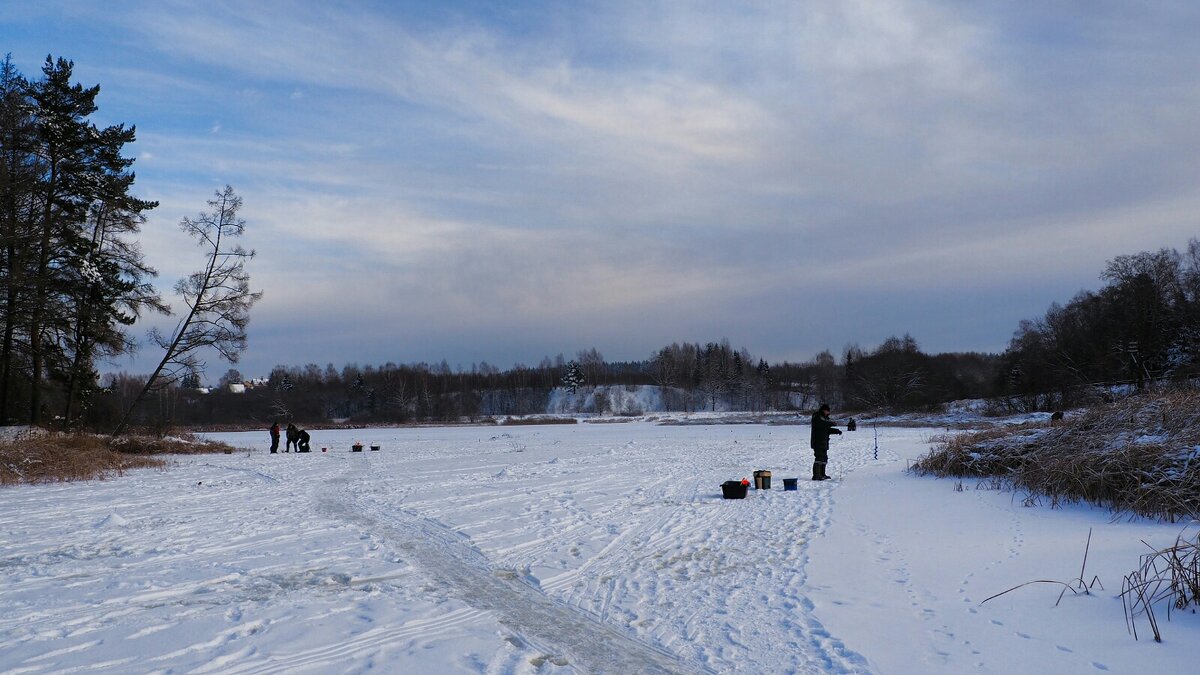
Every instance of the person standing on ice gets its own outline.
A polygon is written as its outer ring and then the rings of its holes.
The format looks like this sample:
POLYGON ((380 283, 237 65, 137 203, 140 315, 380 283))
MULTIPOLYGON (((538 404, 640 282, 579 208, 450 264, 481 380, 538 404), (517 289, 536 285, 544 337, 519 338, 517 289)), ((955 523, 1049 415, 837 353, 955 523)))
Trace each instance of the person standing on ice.
POLYGON ((290 423, 287 427, 286 434, 287 438, 285 450, 284 452, 289 452, 293 446, 298 442, 298 436, 299 432, 297 428, 294 424, 290 423))
POLYGON ((829 418, 830 406, 826 403, 821 403, 820 407, 813 415, 811 421, 811 430, 810 445, 814 452, 815 457, 812 480, 817 481, 830 479, 825 470, 828 460, 829 437, 835 434, 840 435, 842 432, 834 426, 834 422, 829 418))
POLYGON ((277 453, 280 437, 280 427, 277 421, 274 421, 270 429, 271 444, 270 453, 274 454, 277 453))

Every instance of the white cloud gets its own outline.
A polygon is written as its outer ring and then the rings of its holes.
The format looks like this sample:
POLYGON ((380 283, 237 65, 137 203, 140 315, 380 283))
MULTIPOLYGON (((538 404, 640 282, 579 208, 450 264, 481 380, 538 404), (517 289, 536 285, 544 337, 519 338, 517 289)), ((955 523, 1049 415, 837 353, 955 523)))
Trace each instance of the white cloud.
MULTIPOLYGON (((299 3, 148 3, 122 17, 133 43, 167 57, 141 66, 106 66, 126 100, 140 96, 170 124, 139 121, 140 182, 163 204, 156 216, 169 226, 200 209, 211 191, 229 181, 245 196, 265 287, 264 317, 307 306, 347 317, 375 313, 398 323, 413 315, 427 326, 549 323, 559 316, 585 333, 589 314, 600 324, 642 314, 696 327, 688 318, 722 307, 733 324, 753 321, 746 304, 795 302, 811 286, 869 292, 904 306, 907 292, 947 286, 984 295, 1025 275, 1045 284, 1078 279, 1114 253, 1183 244, 1200 164, 1200 130, 1192 120, 1200 100, 1200 51, 1183 29, 1195 10, 1145 9, 1048 7, 1004 7, 919 0, 809 2, 555 4, 544 14, 512 14, 515 25, 434 8, 423 14, 299 3)), ((163 232, 148 235, 148 253, 179 257, 179 245, 163 232)))

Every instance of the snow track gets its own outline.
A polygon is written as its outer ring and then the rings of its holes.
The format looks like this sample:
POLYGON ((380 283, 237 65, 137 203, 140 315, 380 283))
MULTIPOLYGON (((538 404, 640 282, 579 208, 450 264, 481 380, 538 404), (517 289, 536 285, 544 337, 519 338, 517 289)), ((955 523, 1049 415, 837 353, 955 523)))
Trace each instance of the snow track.
POLYGON ((352 523, 381 538, 404 557, 414 561, 426 576, 446 594, 458 597, 479 609, 494 612, 501 624, 535 644, 548 645, 552 651, 569 654, 569 661, 590 672, 647 673, 689 673, 698 670, 682 663, 670 653, 653 647, 611 628, 563 604, 550 599, 512 570, 493 569, 485 557, 462 536, 437 523, 400 510, 384 510, 353 498, 353 478, 364 474, 360 467, 354 474, 331 481, 337 489, 319 499, 319 510, 332 517, 352 523))

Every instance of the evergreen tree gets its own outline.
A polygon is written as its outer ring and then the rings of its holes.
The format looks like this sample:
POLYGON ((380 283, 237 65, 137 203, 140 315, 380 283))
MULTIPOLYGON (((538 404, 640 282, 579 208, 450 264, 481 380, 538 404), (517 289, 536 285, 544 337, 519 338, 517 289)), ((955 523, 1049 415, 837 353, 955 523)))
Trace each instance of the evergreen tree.
POLYGON ((201 385, 199 374, 192 372, 194 373, 189 373, 184 376, 181 381, 181 387, 185 389, 194 390, 199 389, 201 385))
POLYGON ((569 388, 573 394, 576 393, 578 387, 584 385, 584 375, 579 363, 575 361, 571 361, 567 366, 561 381, 562 386, 569 388))
POLYGON ((87 120, 97 109, 95 99, 100 89, 71 83, 73 62, 47 57, 40 81, 26 82, 7 58, 0 70, 0 222, 4 239, 3 265, 0 270, 4 288, 3 344, 0 348, 0 418, 7 419, 15 412, 11 404, 18 383, 26 387, 27 420, 35 424, 41 421, 50 384, 59 384, 67 422, 73 418, 77 401, 96 388, 95 358, 128 351, 133 345, 123 331, 144 308, 162 309, 161 301, 144 279, 156 273, 144 264, 135 240, 130 239, 142 222, 142 213, 157 205, 131 197, 133 160, 122 156, 123 147, 135 139, 135 129, 117 125, 99 129, 87 120))
POLYGON ((32 102, 28 97, 29 85, 7 56, 0 68, 0 234, 3 238, 3 248, 0 252, 0 281, 2 285, 3 336, 0 342, 0 423, 8 422, 15 411, 13 404, 18 371, 26 373, 27 341, 20 339, 28 325, 30 297, 27 291, 31 272, 29 242, 32 238, 32 198, 38 178, 37 141, 32 102))

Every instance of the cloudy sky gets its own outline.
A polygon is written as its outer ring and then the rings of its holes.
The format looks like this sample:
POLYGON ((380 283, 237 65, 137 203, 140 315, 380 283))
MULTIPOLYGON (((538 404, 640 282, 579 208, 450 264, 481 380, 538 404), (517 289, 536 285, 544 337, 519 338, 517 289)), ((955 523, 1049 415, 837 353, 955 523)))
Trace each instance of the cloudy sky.
MULTIPOLYGON (((1119 254, 1186 245, 1200 230, 1200 8, 1197 2, 834 0, 763 2, 361 2, 13 0, 0 11, 0 46, 27 76, 36 77, 47 54, 74 60, 78 82, 102 86, 95 122, 136 124, 136 194, 162 202, 144 229, 143 244, 163 290, 200 265, 200 252, 176 227, 226 183, 243 195, 252 282, 266 293, 251 315, 250 346, 239 367, 246 376, 265 375, 273 365, 439 362, 466 368, 481 361, 504 367, 594 347, 610 360, 642 359, 669 342, 727 339, 770 361, 801 360, 854 343, 869 349, 891 335, 912 334, 926 351, 1002 351, 1018 324, 1085 288, 1096 289, 1105 261, 1119 254)), ((149 347, 139 358, 114 368, 148 372, 149 347)), ((214 382, 229 366, 212 358, 207 379, 214 382)))

